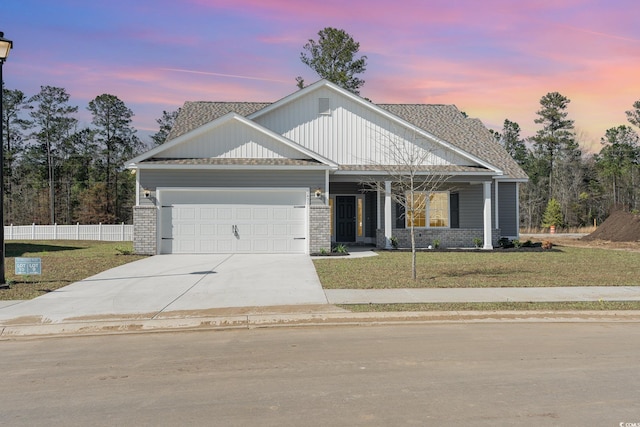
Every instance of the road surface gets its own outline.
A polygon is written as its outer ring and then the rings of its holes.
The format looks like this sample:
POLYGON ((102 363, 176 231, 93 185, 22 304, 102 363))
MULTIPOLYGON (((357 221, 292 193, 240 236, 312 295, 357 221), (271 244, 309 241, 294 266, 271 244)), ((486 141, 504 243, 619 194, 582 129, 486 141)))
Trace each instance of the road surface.
POLYGON ((0 426, 131 426, 184 425, 232 426, 383 426, 414 425, 455 426, 536 425, 640 425, 640 325, 636 323, 478 323, 353 327, 288 328, 143 334, 8 341, 0 342, 2 369, 0 396, 0 426))

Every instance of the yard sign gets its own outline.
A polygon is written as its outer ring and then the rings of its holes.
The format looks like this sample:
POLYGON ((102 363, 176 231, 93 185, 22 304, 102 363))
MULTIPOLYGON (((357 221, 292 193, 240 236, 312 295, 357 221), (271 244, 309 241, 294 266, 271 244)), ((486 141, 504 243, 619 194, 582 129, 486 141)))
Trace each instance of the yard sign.
POLYGON ((15 258, 15 275, 31 275, 35 274, 40 275, 41 273, 41 258, 15 258))

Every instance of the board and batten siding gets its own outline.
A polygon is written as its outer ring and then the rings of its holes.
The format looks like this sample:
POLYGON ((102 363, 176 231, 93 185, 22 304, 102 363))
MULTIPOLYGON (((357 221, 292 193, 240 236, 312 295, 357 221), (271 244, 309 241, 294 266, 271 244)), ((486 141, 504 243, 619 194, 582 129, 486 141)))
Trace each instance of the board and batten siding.
POLYGON ((518 212, 519 206, 516 205, 517 197, 516 199, 517 184, 512 182, 504 183, 500 182, 498 186, 499 224, 502 236, 515 237, 519 235, 518 212))
POLYGON ((474 185, 460 186, 458 191, 459 197, 459 228, 470 228, 475 229, 484 227, 483 218, 484 201, 483 186, 480 184, 474 185))
MULTIPOLYGON (((148 189, 151 193, 151 197, 147 199, 140 195, 140 205, 150 205, 154 204, 155 189, 159 187, 164 188, 170 187, 181 188, 274 188, 282 187, 289 188, 309 188, 312 193, 317 188, 325 189, 325 171, 285 171, 263 170, 218 170, 202 169, 187 171, 159 170, 138 170, 141 190, 148 189)), ((323 200, 311 196, 311 204, 324 204, 323 200)))
POLYGON ((460 164, 469 165, 469 161, 451 150, 445 149, 432 141, 424 139, 409 129, 373 110, 341 95, 327 88, 321 88, 307 96, 300 98, 274 111, 267 112, 254 118, 256 122, 341 165, 384 164, 398 164, 397 155, 389 147, 391 143, 408 143, 423 142, 426 148, 422 151, 428 154, 427 164, 439 165, 460 164), (330 114, 323 114, 320 110, 321 99, 329 98, 330 114))
POLYGON ((235 120, 231 120, 212 129, 208 132, 195 135, 190 140, 159 153, 157 158, 292 158, 297 159, 302 158, 301 153, 277 140, 273 137, 235 120))

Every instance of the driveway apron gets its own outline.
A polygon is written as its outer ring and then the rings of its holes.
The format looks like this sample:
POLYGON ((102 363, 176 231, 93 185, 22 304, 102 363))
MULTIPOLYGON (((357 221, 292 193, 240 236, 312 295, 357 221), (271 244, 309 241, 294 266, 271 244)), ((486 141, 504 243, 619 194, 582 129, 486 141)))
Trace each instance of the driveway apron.
POLYGON ((114 268, 31 300, 0 308, 0 320, 40 317, 42 321, 57 322, 66 320, 111 315, 152 316, 164 311, 193 310, 212 308, 307 304, 327 304, 327 300, 310 258, 306 255, 244 254, 214 254, 210 255, 158 255, 114 268))

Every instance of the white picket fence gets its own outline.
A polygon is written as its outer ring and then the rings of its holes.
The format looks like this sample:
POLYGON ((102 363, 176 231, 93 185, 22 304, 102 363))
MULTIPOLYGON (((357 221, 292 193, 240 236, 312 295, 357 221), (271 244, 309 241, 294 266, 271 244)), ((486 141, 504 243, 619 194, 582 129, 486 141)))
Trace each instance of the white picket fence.
POLYGON ((5 226, 4 231, 5 240, 90 240, 113 241, 133 241, 133 225, 117 224, 106 224, 82 225, 78 223, 74 225, 35 225, 37 224, 15 226, 13 225, 5 226))

